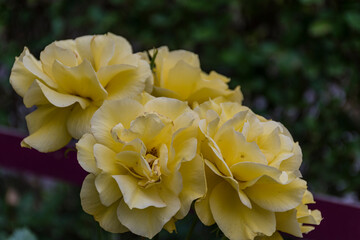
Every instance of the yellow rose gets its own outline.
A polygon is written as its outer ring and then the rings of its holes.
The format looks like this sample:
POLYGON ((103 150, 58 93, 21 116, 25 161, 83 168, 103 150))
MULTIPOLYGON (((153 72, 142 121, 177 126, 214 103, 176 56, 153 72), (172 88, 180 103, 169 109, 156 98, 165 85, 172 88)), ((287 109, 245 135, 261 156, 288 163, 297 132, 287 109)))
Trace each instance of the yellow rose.
POLYGON ((74 40, 57 41, 49 45, 41 52, 39 61, 25 48, 22 54, 15 61, 10 78, 10 82, 14 89, 23 99, 26 107, 31 107, 35 105, 37 109, 26 117, 30 135, 23 140, 22 146, 34 148, 42 152, 54 151, 66 145, 72 137, 78 139, 90 129, 90 120, 93 114, 102 104, 105 99, 121 98, 138 94, 145 89, 150 91, 152 84, 152 75, 148 63, 132 52, 131 46, 124 38, 109 33, 104 35, 78 37, 74 40))
MULTIPOLYGON (((213 71, 208 74, 201 71, 199 59, 197 55, 191 52, 183 50, 169 51, 167 47, 160 47, 155 59, 156 66, 154 70, 154 86, 152 94, 155 96, 162 96, 179 99, 179 100, 188 101, 190 105, 196 102, 201 103, 207 100, 221 96, 225 97, 230 101, 240 102, 244 99, 239 86, 234 90, 230 90, 227 83, 231 80, 230 79, 213 71)), ((144 59, 149 60, 146 54, 141 53, 141 55, 144 59)), ((153 49, 149 55, 154 56, 154 52, 153 49)))
POLYGON ((285 127, 279 123, 267 120, 254 114, 250 109, 237 103, 225 102, 221 97, 204 103, 195 108, 200 117, 199 125, 204 138, 201 145, 201 150, 206 164, 207 190, 206 196, 196 202, 195 207, 198 216, 205 225, 210 225, 216 223, 226 236, 231 239, 253 239, 257 236, 271 236, 276 230, 276 212, 283 212, 293 209, 300 204, 306 188, 306 182, 299 178, 300 174, 298 170, 302 159, 301 151, 297 143, 295 143, 285 127))
POLYGON ((146 93, 134 100, 129 98, 105 102, 94 115, 91 121, 91 134, 85 134, 77 144, 78 154, 78 161, 83 168, 90 173, 85 179, 80 193, 83 210, 92 215, 105 230, 112 232, 124 232, 129 230, 138 235, 151 238, 164 228, 170 231, 174 230, 174 222, 187 214, 193 201, 205 195, 205 187, 204 164, 198 153, 197 137, 198 133, 197 122, 197 115, 188 107, 186 103, 175 99, 163 98, 154 98, 146 93))

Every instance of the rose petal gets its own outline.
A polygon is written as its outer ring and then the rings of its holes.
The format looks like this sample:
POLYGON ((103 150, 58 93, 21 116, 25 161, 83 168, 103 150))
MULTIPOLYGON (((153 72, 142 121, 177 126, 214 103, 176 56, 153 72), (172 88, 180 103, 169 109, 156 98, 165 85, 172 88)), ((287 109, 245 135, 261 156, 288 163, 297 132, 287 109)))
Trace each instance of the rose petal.
POLYGON ((61 109, 52 107, 51 105, 43 105, 33 112, 26 116, 26 119, 30 135, 22 141, 22 146, 34 148, 41 152, 48 152, 55 151, 63 147, 70 141, 71 137, 67 130, 66 125, 66 121, 68 116, 70 112, 70 108, 61 109))
POLYGON ((253 208, 251 210, 240 202, 236 192, 227 182, 222 182, 215 187, 210 196, 210 207, 215 220, 219 227, 226 236, 231 239, 252 239, 259 233, 270 236, 275 232, 276 221, 275 220, 275 213, 267 211, 253 204, 253 208))

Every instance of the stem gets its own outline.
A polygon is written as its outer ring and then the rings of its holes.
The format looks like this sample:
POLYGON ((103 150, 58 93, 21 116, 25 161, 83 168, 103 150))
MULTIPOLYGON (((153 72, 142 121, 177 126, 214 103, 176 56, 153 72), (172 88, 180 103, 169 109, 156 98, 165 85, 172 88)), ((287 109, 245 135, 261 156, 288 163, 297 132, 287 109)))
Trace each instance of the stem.
POLYGON ((196 216, 193 221, 189 231, 186 237, 186 240, 190 240, 193 232, 197 223, 197 219, 198 220, 196 216))

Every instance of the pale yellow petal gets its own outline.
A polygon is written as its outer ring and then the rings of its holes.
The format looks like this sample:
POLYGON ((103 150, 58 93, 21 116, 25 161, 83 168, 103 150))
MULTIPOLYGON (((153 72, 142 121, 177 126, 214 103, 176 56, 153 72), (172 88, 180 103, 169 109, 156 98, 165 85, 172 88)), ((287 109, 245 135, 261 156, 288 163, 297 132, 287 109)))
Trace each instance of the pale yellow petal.
POLYGON ((180 207, 180 202, 177 196, 165 191, 166 192, 161 193, 161 197, 166 204, 166 207, 158 208, 153 207, 149 207, 144 209, 135 209, 137 208, 130 209, 123 199, 121 200, 117 211, 118 217, 121 223, 125 226, 132 232, 136 234, 144 237, 151 238, 161 231, 164 226, 176 213, 180 207))
POLYGON ((94 216, 95 220, 98 221, 100 226, 105 230, 112 233, 122 233, 130 231, 125 226, 121 224, 117 216, 117 214, 118 202, 113 203, 111 206, 106 208, 97 215, 94 216))
POLYGON ((302 152, 300 147, 298 143, 296 142, 293 147, 293 156, 292 156, 289 158, 282 160, 280 164, 279 169, 283 171, 294 171, 299 169, 302 162, 302 152))
POLYGON ((89 214, 94 215, 95 220, 99 222, 100 226, 106 230, 115 233, 120 233, 128 231, 128 229, 122 225, 119 221, 117 217, 117 213, 118 201, 109 207, 102 206, 95 184, 95 175, 90 174, 84 179, 80 194, 81 204, 84 211, 89 214))
POLYGON ((203 159, 198 155, 191 161, 185 162, 181 164, 180 170, 183 180, 183 188, 179 196, 181 203, 181 207, 179 211, 175 216, 177 219, 181 219, 186 216, 190 209, 192 202, 204 196, 206 192, 205 172, 203 159))
POLYGON ((123 71, 113 77, 110 82, 106 86, 106 90, 108 93, 108 99, 116 99, 128 97, 132 97, 137 95, 144 91, 145 87, 145 83, 148 78, 153 76, 150 69, 149 64, 142 60, 139 60, 137 68, 134 70, 123 71))
POLYGON ((122 100, 110 101, 106 101, 95 113, 91 121, 91 130, 98 143, 99 142, 115 150, 120 151, 122 147, 121 143, 114 141, 111 132, 112 128, 116 126, 118 123, 122 123, 125 128, 129 128, 131 121, 135 119, 143 110, 143 106, 138 102, 134 100, 130 99, 120 99, 122 100))
POLYGON ((205 140, 201 145, 201 152, 203 155, 203 157, 214 165, 214 173, 219 174, 221 174, 218 176, 232 176, 232 174, 221 153, 221 152, 216 143, 214 143, 212 139, 208 138, 210 139, 205 140))
POLYGON ((159 154, 160 167, 163 174, 164 173, 166 175, 170 175, 171 173, 170 169, 168 168, 169 152, 167 147, 166 144, 161 144, 159 154))
POLYGON ((209 226, 215 223, 215 221, 212 215, 212 214, 209 203, 209 199, 212 191, 214 187, 218 184, 222 182, 222 179, 215 174, 207 167, 205 167, 206 183, 206 194, 201 198, 195 201, 195 210, 197 215, 201 221, 201 222, 207 226, 209 226))
POLYGON ((148 163, 141 154, 140 152, 127 151, 123 149, 123 150, 116 155, 117 160, 118 164, 119 164, 125 168, 131 173, 140 178, 145 177, 150 178, 151 170, 151 169, 148 163))
MULTIPOLYGON (((215 135, 217 130, 218 130, 219 125, 220 121, 220 119, 217 115, 213 120, 209 121, 207 127, 206 132, 208 136, 208 137, 213 138, 214 138, 215 135)), ((210 112, 211 111, 207 112, 210 113, 210 112)))
POLYGON ((304 204, 306 204, 315 203, 312 193, 310 191, 306 190, 303 197, 302 202, 304 204))
POLYGON ((276 168, 272 167, 262 164, 254 162, 240 162, 233 165, 232 165, 230 169, 234 176, 238 181, 250 181, 262 176, 265 175, 269 176, 276 179, 279 179, 282 172, 276 168))
POLYGON ((209 203, 209 196, 205 197, 207 198, 201 199, 195 202, 195 208, 197 215, 202 223, 207 226, 210 226, 214 224, 215 222, 215 221, 212 214, 209 203))
POLYGON ((229 183, 238 194, 240 200, 243 204, 249 208, 252 208, 250 200, 242 190, 240 189, 239 182, 233 178, 232 174, 230 171, 229 175, 224 175, 218 168, 215 164, 206 159, 205 158, 205 163, 206 165, 213 173, 222 178, 229 183))
POLYGON ((155 97, 144 91, 144 92, 133 97, 132 98, 137 101, 143 105, 144 105, 151 100, 155 99, 155 97))
POLYGON ((254 142, 247 142, 244 136, 240 133, 230 128, 224 131, 221 135, 216 138, 216 142, 221 150, 225 161, 230 167, 235 164, 239 162, 255 162, 267 165, 267 161, 265 157, 259 148, 259 146, 254 142))
POLYGON ((277 226, 277 230, 290 234, 297 237, 302 237, 302 234, 299 223, 298 222, 295 209, 293 209, 288 211, 282 212, 277 212, 276 215, 277 226))
POLYGON ((91 50, 94 60, 94 65, 95 71, 97 71, 102 67, 108 65, 109 62, 112 58, 115 52, 115 44, 113 40, 107 36, 105 35, 97 35, 92 38, 90 48, 91 46, 91 50))
POLYGON ((158 54, 156 63, 159 69, 161 69, 161 72, 158 72, 158 76, 160 80, 159 86, 164 87, 166 83, 166 79, 171 69, 175 67, 175 66, 179 61, 183 61, 187 63, 189 65, 193 67, 198 68, 200 67, 200 64, 199 59, 197 55, 191 52, 183 50, 177 50, 169 52, 169 51, 166 46, 165 47, 159 48, 159 52, 158 54))
POLYGON ((313 215, 314 221, 316 223, 310 223, 313 224, 319 225, 323 219, 321 212, 318 210, 312 210, 311 213, 312 217, 313 215))
POLYGON ((177 196, 179 196, 179 195, 183 189, 183 178, 181 173, 179 172, 181 171, 175 171, 169 174, 163 174, 163 171, 161 171, 162 175, 161 176, 161 184, 166 187, 166 188, 172 192, 177 196))
POLYGON ((146 156, 146 147, 142 141, 138 138, 137 138, 132 141, 126 143, 123 147, 121 151, 130 151, 134 152, 139 153, 144 156, 145 154, 146 156))
POLYGON ((118 163, 116 157, 116 153, 112 150, 106 146, 98 143, 96 143, 93 148, 95 160, 96 162, 96 166, 104 172, 105 172, 112 175, 117 174, 122 174, 126 172, 126 170, 119 164, 118 163))
MULTIPOLYGON (((165 125, 157 114, 146 114, 142 116, 140 116, 131 122, 130 130, 131 132, 139 134, 139 138, 143 141, 145 145, 149 146, 151 143, 157 136, 165 126, 165 125)), ((121 140, 121 136, 119 136, 120 138, 121 140)))
POLYGON ((251 114, 249 114, 249 109, 239 111, 233 115, 228 116, 229 112, 228 113, 229 109, 223 108, 228 105, 221 104, 221 113, 220 118, 221 122, 220 123, 220 127, 216 134, 215 133, 214 139, 217 141, 218 138, 224 134, 224 132, 229 131, 229 129, 232 129, 236 131, 240 132, 245 136, 243 137, 247 137, 245 133, 244 132, 245 125, 247 121, 247 117, 250 115, 251 117, 251 114))
POLYGON ((174 218, 173 217, 170 221, 165 224, 163 228, 170 233, 173 233, 175 231, 176 233, 176 227, 174 218))
MULTIPOLYGON (((232 177, 226 176, 228 177, 224 177, 224 178, 233 188, 237 193, 239 197, 239 198, 242 203, 243 204, 250 209, 252 208, 252 204, 250 200, 243 190, 239 188, 241 187, 240 186, 239 182, 232 177)), ((206 161, 207 166, 211 166, 208 163, 208 161, 206 161)))
MULTIPOLYGON (((154 83, 156 86, 160 86, 162 84, 160 83, 163 70, 164 70, 163 65, 165 65, 169 63, 169 61, 165 59, 169 54, 169 51, 167 46, 163 46, 156 49, 159 52, 158 53, 155 59, 156 68, 153 70, 155 70, 154 79, 154 83)), ((143 52, 142 53, 138 53, 141 57, 143 59, 148 62, 149 62, 149 59, 147 53, 143 52)), ((154 51, 155 49, 150 49, 149 52, 151 56, 154 56, 154 51)))
POLYGON ((181 95, 180 95, 176 92, 172 90, 164 88, 158 87, 159 86, 154 86, 152 91, 151 94, 156 97, 164 97, 178 99, 182 99, 181 95))
POLYGON ((67 122, 67 128, 69 132, 73 138, 78 139, 86 133, 90 133, 90 123, 91 119, 95 112, 95 111, 99 108, 94 105, 91 105, 84 109, 78 104, 76 104, 72 109, 67 122))
MULTIPOLYGON (((179 164, 182 162, 189 161, 193 159, 198 151, 198 142, 197 138, 198 130, 195 126, 190 126, 184 122, 184 128, 181 128, 174 132, 171 137, 172 138, 170 147, 169 152, 169 159, 167 167, 173 171, 174 169, 178 169, 179 164)), ((159 144, 161 144, 162 139, 170 139, 171 130, 177 129, 179 126, 168 124, 168 131, 164 130, 162 135, 158 139, 159 144)), ((165 144, 169 144, 166 141, 165 144)))
POLYGON ((230 82, 230 78, 225 77, 225 76, 218 73, 214 71, 212 71, 208 74, 202 72, 201 77, 201 81, 197 82, 197 89, 199 89, 209 87, 215 89, 222 90, 226 90, 229 88, 228 87, 227 83, 230 82))
POLYGON ((89 36, 84 36, 76 38, 75 41, 77 51, 79 54, 82 60, 86 59, 90 62, 93 67, 94 65, 94 60, 91 51, 90 47, 91 41, 94 36, 88 35, 89 36))
POLYGON ((242 114, 243 115, 236 117, 240 119, 237 120, 243 121, 248 111, 250 110, 246 107, 242 106, 238 103, 230 102, 226 101, 228 102, 224 102, 220 103, 221 111, 222 109, 221 116, 222 118, 226 119, 230 119, 235 118, 236 114, 243 112, 242 114))
MULTIPOLYGON (((78 61, 79 56, 78 57, 76 46, 76 42, 72 39, 64 39, 66 40, 55 41, 54 44, 58 47, 62 48, 63 49, 67 49, 73 51, 73 55, 75 55, 75 57, 78 61)), ((71 54, 71 58, 73 57, 71 54)), ((78 62, 77 61, 73 61, 76 62, 78 62)))
POLYGON ((70 109, 66 108, 63 109, 55 108, 49 105, 45 105, 38 108, 38 109, 26 116, 26 119, 30 135, 23 140, 22 145, 25 146, 34 148, 41 152, 50 152, 55 151, 63 147, 70 141, 71 137, 67 130, 66 125, 66 121, 68 116, 70 112, 70 109))
MULTIPOLYGON (((53 105, 60 108, 67 107, 76 103, 79 103, 80 105, 83 109, 87 107, 90 103, 89 100, 85 99, 85 98, 74 95, 63 93, 61 93, 48 87, 44 84, 43 84, 39 81, 36 80, 36 82, 40 88, 46 99, 53 105)), ((32 99, 27 100, 28 96, 25 95, 24 99, 24 103, 27 105, 32 105, 30 104, 34 103, 32 99)))
POLYGON ((247 141, 250 142, 254 141, 258 142, 258 141, 262 136, 266 135, 263 125, 256 115, 249 109, 247 107, 241 106, 242 110, 240 112, 247 111, 246 117, 246 121, 241 131, 246 138, 247 141))
POLYGON ((320 211, 318 210, 309 210, 309 214, 306 216, 299 218, 298 217, 298 222, 301 223, 308 224, 319 225, 322 220, 322 216, 320 211))
POLYGON ((24 67, 28 70, 34 75, 36 76, 36 79, 38 79, 45 83, 48 86, 54 88, 58 87, 57 86, 56 82, 50 77, 51 75, 46 74, 48 73, 43 72, 43 69, 44 65, 33 57, 31 54, 25 54, 25 56, 23 56, 22 60, 24 67))
POLYGON ((50 103, 43 93, 43 92, 39 85, 42 84, 38 81, 40 80, 34 80, 33 82, 24 95, 23 98, 24 105, 28 108, 29 108, 35 105, 39 106, 40 105, 48 104, 50 103))
POLYGON ((198 120, 199 120, 198 115, 193 111, 190 110, 186 111, 175 119, 173 122, 174 124, 174 128, 177 129, 186 128, 192 125, 196 125, 198 120))
POLYGON ((145 104, 144 108, 146 112, 155 112, 159 114, 167 117, 171 119, 172 120, 174 120, 182 114, 188 109, 188 105, 185 102, 175 99, 160 97, 161 98, 156 98, 152 100, 151 100, 145 104))
POLYGON ((93 173, 95 174, 99 172, 99 170, 96 165, 95 159, 93 151, 93 148, 96 143, 96 141, 92 134, 86 134, 81 137, 81 139, 76 143, 77 153, 77 159, 81 167, 88 172, 93 173))
POLYGON ((137 66, 137 63, 136 65, 124 64, 119 64, 115 65, 112 65, 103 67, 97 71, 97 75, 100 82, 101 82, 102 86, 106 88, 108 83, 119 74, 120 74, 125 71, 135 71, 137 66))
POLYGON ((212 99, 201 104, 194 108, 194 111, 198 114, 201 119, 206 118, 208 110, 209 111, 215 111, 218 115, 219 116, 221 114, 222 110, 220 106, 221 105, 216 104, 212 99))
POLYGON ((174 163, 181 163, 193 160, 196 155, 198 146, 197 143, 197 139, 195 138, 191 138, 184 141, 179 143, 180 144, 173 143, 173 145, 175 152, 175 156, 174 163))
POLYGON ((226 95, 226 99, 228 99, 228 100, 233 102, 237 102, 241 104, 244 98, 242 92, 241 93, 241 88, 240 86, 236 86, 236 88, 232 91, 231 91, 226 95))
POLYGON ((73 51, 75 42, 71 40, 69 41, 60 41, 63 43, 58 44, 58 42, 54 42, 46 47, 41 53, 40 55, 40 59, 42 64, 43 71, 49 76, 54 77, 57 75, 56 74, 53 70, 53 64, 57 61, 63 65, 69 67, 74 67, 78 65, 79 61, 79 56, 77 56, 76 52, 73 51))
POLYGON ((146 188, 140 187, 138 184, 138 180, 132 176, 128 175, 117 175, 112 177, 117 181, 118 186, 119 186, 124 197, 124 200, 129 209, 133 210, 136 209, 145 209, 149 207, 162 208, 166 207, 166 202, 161 198, 159 190, 156 185, 146 188))
POLYGON ((108 64, 111 65, 117 64, 130 61, 129 60, 129 55, 132 54, 132 48, 130 44, 126 39, 122 37, 111 33, 107 33, 107 35, 106 35, 108 38, 113 40, 115 47, 114 52, 115 50, 115 53, 113 57, 109 62, 108 64))
POLYGON ((85 212, 92 215, 97 215, 104 211, 104 207, 101 203, 98 192, 97 192, 95 184, 95 180, 96 176, 93 174, 88 174, 84 180, 82 186, 80 193, 80 198, 82 207, 85 212))
POLYGON ((26 55, 30 55, 33 60, 33 61, 37 61, 30 53, 28 49, 25 47, 23 51, 19 57, 16 57, 15 62, 12 68, 10 78, 10 83, 17 94, 19 94, 23 98, 25 94, 35 79, 37 79, 37 76, 35 75, 24 66, 23 61, 23 57, 26 55))
POLYGON ((69 94, 91 99, 96 105, 101 105, 103 101, 107 96, 107 92, 102 86, 98 79, 94 70, 89 61, 85 60, 79 65, 74 67, 69 67, 63 64, 56 60, 54 63, 52 68, 55 79, 59 85, 59 89, 69 94))
POLYGON ((227 92, 227 91, 219 89, 213 88, 205 87, 191 93, 187 99, 188 102, 191 103, 196 102, 201 104, 202 103, 209 100, 210 99, 225 95, 227 92))
MULTIPOLYGON (((283 161, 285 161, 290 158, 294 156, 294 153, 290 152, 282 152, 276 156, 270 163, 269 161, 269 166, 276 167, 274 168, 280 169, 280 166, 283 161)), ((290 171, 298 170, 300 165, 299 166, 297 162, 296 165, 299 167, 295 168, 293 168, 290 171)), ((287 170, 285 169, 281 169, 285 171, 287 170)))
POLYGON ((103 172, 103 173, 98 174, 95 179, 95 185, 98 192, 101 203, 105 206, 108 207, 114 203, 122 197, 122 193, 120 191, 119 187, 116 182, 112 177, 112 176, 108 174, 103 172))
POLYGON ((272 211, 280 212, 287 211, 298 206, 301 202, 304 193, 306 189, 306 182, 298 178, 287 184, 282 184, 270 177, 265 175, 258 180, 254 185, 244 190, 251 200, 263 208, 272 211))
POLYGON ((241 203, 236 191, 226 182, 223 182, 217 185, 212 192, 210 198, 210 207, 215 220, 218 226, 227 237, 231 239, 253 239, 259 233, 270 237, 275 231, 276 224, 275 217, 275 213, 267 211, 254 204, 251 210, 241 203))
POLYGON ((302 226, 300 227, 303 234, 304 232, 305 234, 310 232, 316 228, 313 226, 302 226))
POLYGON ((200 80, 201 76, 200 75, 201 71, 200 68, 194 67, 188 64, 182 60, 180 60, 169 72, 166 80, 163 87, 171 90, 177 92, 181 97, 180 101, 181 100, 186 100, 189 96, 194 90, 196 85, 196 82, 200 80))
POLYGON ((281 142, 279 134, 280 132, 279 128, 275 128, 272 132, 268 134, 264 134, 258 137, 256 142, 267 159, 270 163, 274 158, 280 151, 281 146, 281 142))
POLYGON ((255 239, 253 240, 283 240, 283 238, 279 232, 277 230, 273 235, 269 236, 261 236, 255 237, 255 239))

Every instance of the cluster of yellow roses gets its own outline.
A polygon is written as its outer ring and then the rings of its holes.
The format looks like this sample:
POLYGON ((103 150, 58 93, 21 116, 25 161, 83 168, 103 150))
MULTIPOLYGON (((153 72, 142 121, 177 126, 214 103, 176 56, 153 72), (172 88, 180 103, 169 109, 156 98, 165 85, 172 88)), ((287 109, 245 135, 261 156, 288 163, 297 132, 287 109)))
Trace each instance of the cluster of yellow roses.
POLYGON ((89 173, 84 181, 80 194, 83 210, 94 217, 105 230, 115 233, 130 231, 138 235, 151 238, 164 228, 170 232, 175 231, 175 222, 187 215, 193 202, 198 216, 205 225, 217 224, 223 233, 230 239, 281 239, 280 231, 299 237, 313 229, 321 220, 321 213, 317 210, 309 210, 307 204, 315 202, 299 172, 302 156, 300 148, 283 125, 255 114, 248 108, 241 105, 243 97, 239 87, 234 90, 228 88, 229 79, 215 72, 208 74, 201 71, 198 56, 185 50, 170 51, 164 47, 144 53, 133 53, 130 45, 124 38, 109 33, 105 35, 87 36, 52 43, 41 52, 39 61, 25 48, 22 54, 15 61, 10 78, 10 83, 18 94, 23 97, 26 107, 37 106, 26 118, 30 135, 22 141, 22 146, 34 148, 42 152, 54 151, 63 147, 73 138, 80 140, 76 143, 79 164, 89 173))

